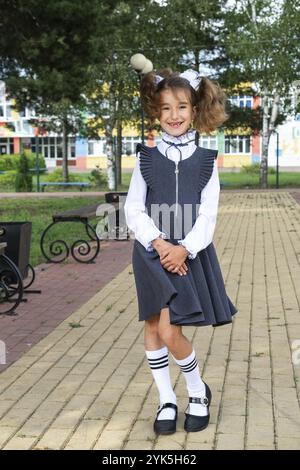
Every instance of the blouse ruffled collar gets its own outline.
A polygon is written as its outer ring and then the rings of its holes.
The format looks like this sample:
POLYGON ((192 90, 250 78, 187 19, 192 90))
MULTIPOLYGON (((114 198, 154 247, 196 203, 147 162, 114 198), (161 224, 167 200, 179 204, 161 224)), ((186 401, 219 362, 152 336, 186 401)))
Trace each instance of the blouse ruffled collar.
POLYGON ((186 133, 179 136, 173 136, 167 133, 168 132, 163 132, 161 138, 162 136, 162 140, 163 140, 174 143, 175 144, 181 144, 192 140, 195 139, 195 135, 196 131, 194 130, 190 130, 186 132, 186 133))

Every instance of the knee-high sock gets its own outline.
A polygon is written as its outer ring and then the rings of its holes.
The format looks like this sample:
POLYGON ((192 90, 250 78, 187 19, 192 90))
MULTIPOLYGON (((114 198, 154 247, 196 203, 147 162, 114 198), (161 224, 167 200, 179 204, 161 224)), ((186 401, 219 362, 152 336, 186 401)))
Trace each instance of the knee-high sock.
MULTIPOLYGON (((179 365, 180 369, 183 374, 185 378, 189 397, 201 398, 205 396, 205 385, 201 378, 198 363, 196 357, 194 349, 189 356, 182 360, 178 360, 173 356, 174 361, 179 365)), ((207 407, 201 404, 189 403, 189 414, 200 416, 207 416, 207 407)))
MULTIPOLYGON (((160 403, 161 404, 169 402, 176 404, 176 396, 173 390, 170 378, 168 356, 168 350, 166 346, 160 349, 153 351, 145 351, 151 371, 159 393, 160 403)), ((162 410, 159 414, 158 419, 174 419, 175 415, 175 409, 167 408, 162 410)))

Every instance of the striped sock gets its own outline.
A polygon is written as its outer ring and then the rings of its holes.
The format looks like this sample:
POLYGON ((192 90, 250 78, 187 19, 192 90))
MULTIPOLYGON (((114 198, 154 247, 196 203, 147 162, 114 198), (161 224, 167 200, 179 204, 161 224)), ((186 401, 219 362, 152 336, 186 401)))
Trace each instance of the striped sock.
MULTIPOLYGON (((159 393, 160 404, 167 403, 167 402, 176 404, 176 396, 173 390, 170 378, 168 358, 168 350, 166 346, 162 348, 154 351, 145 351, 151 371, 159 393)), ((159 413, 158 420, 174 419, 175 415, 175 410, 170 408, 166 408, 159 413)))
MULTIPOLYGON (((185 378, 189 397, 193 397, 200 398, 205 396, 205 385, 200 376, 199 368, 194 349, 189 356, 182 360, 178 360, 173 356, 174 361, 179 365, 180 369, 183 374, 185 378)), ((188 413, 199 416, 207 416, 207 407, 201 404, 194 403, 190 403, 188 413)))

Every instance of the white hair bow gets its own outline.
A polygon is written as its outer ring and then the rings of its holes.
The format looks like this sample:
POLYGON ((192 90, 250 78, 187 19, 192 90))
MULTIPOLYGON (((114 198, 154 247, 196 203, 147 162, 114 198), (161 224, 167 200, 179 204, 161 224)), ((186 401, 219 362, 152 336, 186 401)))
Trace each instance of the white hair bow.
MULTIPOLYGON (((200 74, 196 71, 192 69, 189 69, 179 75, 182 78, 186 79, 195 90, 197 89, 200 83, 201 79, 200 74)), ((159 85, 157 84, 165 78, 159 75, 155 75, 155 81, 156 85, 159 85)))
POLYGON ((200 74, 196 71, 192 69, 189 69, 184 72, 180 74, 180 77, 188 80, 191 86, 196 90, 198 87, 200 83, 201 79, 200 74))

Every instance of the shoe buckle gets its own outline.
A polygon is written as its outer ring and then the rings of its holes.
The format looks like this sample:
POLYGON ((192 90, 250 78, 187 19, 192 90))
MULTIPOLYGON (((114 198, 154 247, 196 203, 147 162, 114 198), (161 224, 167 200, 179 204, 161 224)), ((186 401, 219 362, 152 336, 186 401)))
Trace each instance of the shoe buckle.
POLYGON ((209 401, 207 397, 193 398, 193 397, 189 399, 190 403, 196 403, 201 404, 205 406, 209 406, 209 401))
POLYGON ((201 400, 201 401, 204 406, 208 406, 209 405, 209 401, 207 397, 203 397, 201 400))

